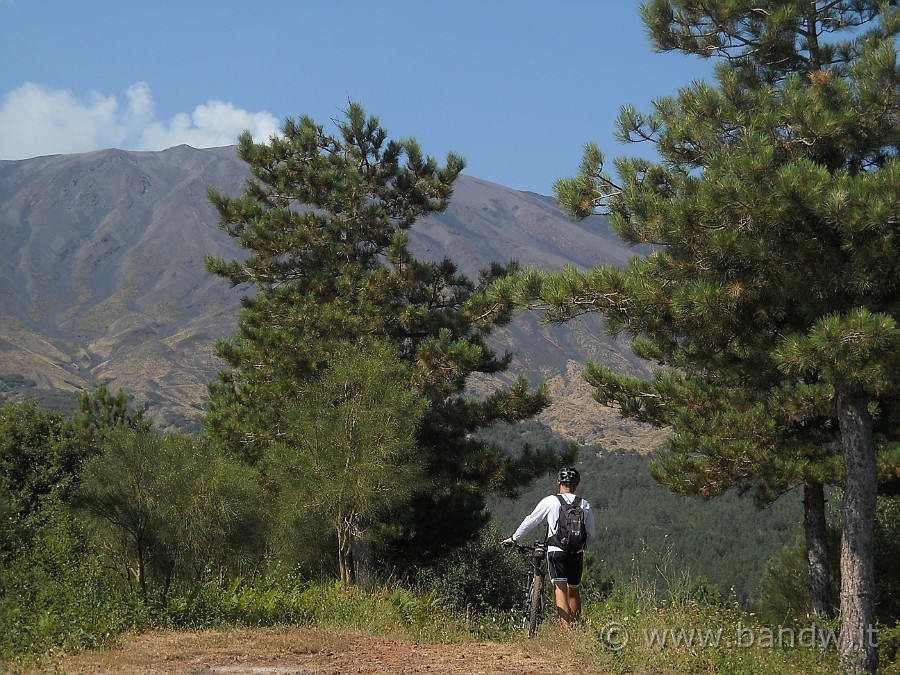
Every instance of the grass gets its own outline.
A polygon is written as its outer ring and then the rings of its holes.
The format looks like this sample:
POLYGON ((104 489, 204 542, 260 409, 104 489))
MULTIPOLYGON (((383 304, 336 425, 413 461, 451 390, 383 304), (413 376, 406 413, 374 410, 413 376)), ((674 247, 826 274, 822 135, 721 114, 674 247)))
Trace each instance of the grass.
MULTIPOLYGON (((735 604, 683 597, 672 600, 658 600, 654 593, 641 593, 639 589, 620 588, 607 597, 587 594, 583 619, 575 631, 566 634, 552 617, 545 621, 532 645, 540 653, 552 655, 558 663, 569 663, 580 672, 618 673, 637 672, 779 674, 786 672, 831 673, 839 671, 839 657, 832 644, 827 650, 811 644, 812 632, 808 626, 769 627, 735 604)), ((215 620, 196 622, 198 605, 185 606, 182 618, 193 617, 188 623, 173 615, 172 625, 203 627, 233 625, 236 619, 244 625, 292 622, 327 630, 350 630, 433 643, 447 643, 476 640, 500 642, 524 641, 523 633, 515 628, 517 615, 507 612, 468 613, 448 610, 435 594, 418 594, 402 588, 386 586, 368 591, 332 583, 302 583, 290 589, 234 589, 218 594, 219 607, 207 606, 215 620)), ((900 672, 894 664, 885 664, 884 672, 900 672)), ((837 632, 837 625, 824 627, 837 632)))
POLYGON ((786 637, 789 633, 797 636, 797 627, 783 632, 781 642, 768 636, 778 636, 778 630, 760 624, 756 618, 733 604, 714 604, 688 599, 649 605, 634 591, 619 591, 609 598, 589 608, 582 630, 589 636, 596 657, 610 673, 643 671, 683 673, 744 673, 781 675, 786 672, 833 673, 840 669, 837 651, 803 647, 796 642, 790 647, 786 637))
MULTIPOLYGON (((584 617, 576 629, 566 634, 553 617, 546 620, 531 643, 515 627, 516 615, 508 612, 464 612, 449 610, 435 594, 422 594, 388 584, 368 591, 331 582, 318 583, 295 578, 253 585, 239 582, 205 584, 190 594, 173 598, 165 609, 158 609, 139 630, 223 630, 232 635, 245 635, 247 630, 270 631, 286 626, 303 626, 328 633, 346 631, 432 644, 470 642, 519 643, 532 652, 585 673, 627 673, 631 672, 780 674, 785 672, 830 673, 839 671, 839 657, 833 646, 823 649, 809 644, 812 632, 805 626, 770 627, 734 604, 685 597, 661 600, 636 588, 618 588, 605 598, 586 590, 584 617)), ((883 673, 900 673, 896 663, 883 663, 883 673)))

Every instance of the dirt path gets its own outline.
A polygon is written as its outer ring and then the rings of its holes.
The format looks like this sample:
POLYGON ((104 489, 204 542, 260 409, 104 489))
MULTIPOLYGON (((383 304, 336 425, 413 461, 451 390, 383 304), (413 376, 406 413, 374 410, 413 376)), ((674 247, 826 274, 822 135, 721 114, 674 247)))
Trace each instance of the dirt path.
POLYGON ((161 632, 131 636, 119 647, 105 651, 96 651, 68 657, 58 663, 59 670, 68 674, 192 674, 196 675, 233 674, 377 674, 437 673, 453 675, 483 674, 516 675, 587 672, 571 662, 565 664, 555 663, 542 650, 540 641, 517 641, 506 643, 473 642, 449 644, 428 644, 348 632, 337 633, 307 628, 287 628, 260 630, 235 630, 224 632, 161 632))

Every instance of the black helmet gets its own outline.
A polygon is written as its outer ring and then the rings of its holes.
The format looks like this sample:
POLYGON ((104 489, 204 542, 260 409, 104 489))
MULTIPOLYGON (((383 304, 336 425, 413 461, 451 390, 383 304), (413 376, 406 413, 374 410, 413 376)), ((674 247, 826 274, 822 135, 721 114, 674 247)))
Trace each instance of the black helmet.
POLYGON ((570 466, 568 467, 564 467, 559 470, 557 478, 558 482, 569 487, 576 487, 580 481, 580 476, 579 471, 575 468, 570 466))

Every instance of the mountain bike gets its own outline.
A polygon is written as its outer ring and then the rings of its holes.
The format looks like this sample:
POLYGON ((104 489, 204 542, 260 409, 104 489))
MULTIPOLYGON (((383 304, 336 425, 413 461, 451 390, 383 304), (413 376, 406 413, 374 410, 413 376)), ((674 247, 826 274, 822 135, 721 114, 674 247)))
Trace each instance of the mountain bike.
POLYGON ((544 586, 545 570, 544 563, 547 553, 547 543, 538 541, 532 547, 517 543, 513 546, 517 552, 530 558, 530 562, 523 591, 523 609, 522 628, 526 630, 529 638, 534 636, 540 623, 543 619, 545 608, 547 604, 544 595, 544 586))

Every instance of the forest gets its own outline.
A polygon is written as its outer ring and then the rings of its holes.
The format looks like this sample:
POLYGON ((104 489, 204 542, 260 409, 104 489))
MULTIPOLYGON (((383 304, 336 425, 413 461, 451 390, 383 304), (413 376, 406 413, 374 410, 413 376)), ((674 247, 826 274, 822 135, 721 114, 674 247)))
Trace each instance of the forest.
MULTIPOLYGON (((440 163, 411 138, 395 139, 355 101, 328 128, 307 116, 289 120, 266 143, 242 133, 237 150, 252 175, 239 195, 207 191, 221 228, 245 250, 239 259, 206 258, 207 272, 247 292, 234 336, 212 346, 224 367, 210 384, 200 433, 160 433, 124 392, 84 391, 68 416, 30 401, 7 401, 0 412, 0 646, 7 657, 53 649, 93 647, 128 629, 301 622, 317 616, 314 589, 390 588, 389 601, 409 624, 446 607, 480 627, 515 608, 520 563, 496 545, 540 496, 553 489, 552 472, 571 462, 583 469, 582 492, 597 505, 599 537, 587 554, 588 589, 599 617, 706 609, 719 621, 840 627, 824 669, 873 673, 896 655, 900 397, 897 216, 900 211, 897 43, 900 13, 895 3, 790 1, 759 8, 754 3, 651 0, 640 9, 654 47, 721 59, 713 82, 697 82, 641 113, 626 105, 618 122, 622 141, 652 144, 659 160, 620 156, 609 167, 599 146, 588 142, 579 172, 555 183, 555 199, 573 220, 603 213, 626 245, 651 247, 625 265, 543 272, 497 261, 471 280, 451 260, 420 261, 410 251, 409 229, 419 217, 446 209, 465 161, 452 152, 440 163), (626 417, 670 430, 664 447, 652 456, 570 445, 532 422, 550 401, 546 384, 509 379, 511 356, 490 348, 490 335, 524 310, 560 324, 586 313, 601 314, 609 334, 630 337, 633 352, 656 367, 648 380, 620 375, 601 362, 584 364, 595 399, 626 417), (474 397, 468 387, 476 377, 493 387, 474 397)), ((596 648, 619 652, 619 647, 600 635, 596 648)))
MULTIPOLYGON (((582 481, 577 493, 589 500, 596 511, 598 537, 589 551, 589 566, 598 579, 609 579, 614 583, 628 582, 635 576, 662 586, 688 580, 697 583, 709 582, 722 597, 733 597, 746 607, 752 607, 759 598, 758 591, 767 565, 785 549, 796 545, 802 535, 802 497, 796 489, 766 508, 759 508, 750 497, 731 493, 715 500, 705 501, 675 494, 653 479, 649 469, 655 455, 592 446, 580 449, 578 467, 582 474, 582 481)), ((502 533, 511 532, 541 498, 555 489, 554 475, 541 479, 515 499, 491 499, 490 508, 494 521, 502 533)), ((521 438, 533 443, 549 431, 532 422, 524 422, 518 432, 521 438)), ((512 433, 501 425, 491 434, 512 433)), ((514 440, 504 447, 516 448, 514 440)))

